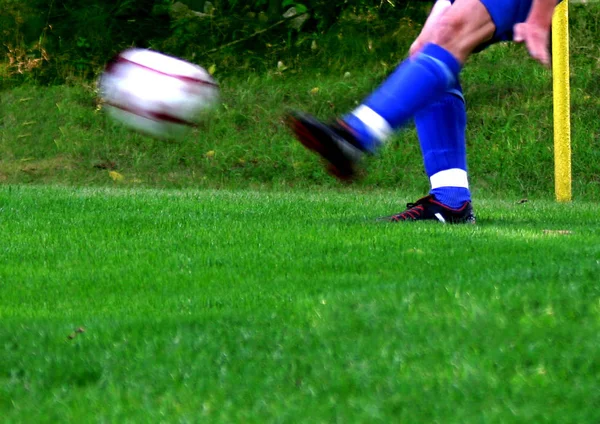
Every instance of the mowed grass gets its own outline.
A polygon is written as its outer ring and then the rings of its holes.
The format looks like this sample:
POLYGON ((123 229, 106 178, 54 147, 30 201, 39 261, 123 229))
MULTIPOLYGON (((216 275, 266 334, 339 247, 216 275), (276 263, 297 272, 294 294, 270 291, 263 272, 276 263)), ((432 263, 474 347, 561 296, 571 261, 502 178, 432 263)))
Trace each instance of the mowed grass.
POLYGON ((154 190, 3 186, 0 190, 0 410, 3 422, 444 422, 533 422, 588 423, 600 421, 600 285, 600 227, 596 203, 557 204, 549 201, 477 200, 479 223, 475 226, 445 226, 433 223, 399 225, 376 223, 372 218, 401 210, 404 202, 415 199, 397 191, 318 190, 314 192, 154 190))

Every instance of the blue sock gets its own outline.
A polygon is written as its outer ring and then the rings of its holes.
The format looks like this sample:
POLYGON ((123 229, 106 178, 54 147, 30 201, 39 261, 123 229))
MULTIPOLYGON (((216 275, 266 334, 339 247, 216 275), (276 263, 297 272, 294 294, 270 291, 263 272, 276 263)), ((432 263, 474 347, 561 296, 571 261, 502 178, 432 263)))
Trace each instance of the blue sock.
POLYGON ((436 101, 420 111, 415 117, 415 122, 420 142, 426 173, 430 179, 432 188, 430 194, 434 195, 438 201, 451 208, 459 208, 467 201, 471 200, 470 192, 468 186, 465 131, 466 127, 466 118, 465 105, 461 87, 458 83, 436 101))
POLYGON ((386 139, 392 132, 405 124, 421 109, 436 100, 452 86, 457 82, 461 66, 457 59, 449 52, 440 46, 428 43, 416 57, 403 61, 391 75, 353 112, 342 118, 355 132, 360 142, 366 150, 372 151, 386 139))

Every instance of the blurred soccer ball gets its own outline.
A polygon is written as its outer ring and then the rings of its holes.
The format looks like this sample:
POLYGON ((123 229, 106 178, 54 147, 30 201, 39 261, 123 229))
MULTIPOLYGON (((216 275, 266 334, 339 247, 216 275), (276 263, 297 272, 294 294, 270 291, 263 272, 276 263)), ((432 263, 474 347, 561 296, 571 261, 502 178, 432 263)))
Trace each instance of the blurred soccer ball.
POLYGON ((219 87, 208 72, 201 67, 179 59, 146 49, 129 49, 121 53, 107 65, 99 81, 100 96, 109 114, 114 118, 132 129, 161 138, 172 138, 182 135, 188 129, 197 125, 208 110, 214 107, 218 101, 219 87))

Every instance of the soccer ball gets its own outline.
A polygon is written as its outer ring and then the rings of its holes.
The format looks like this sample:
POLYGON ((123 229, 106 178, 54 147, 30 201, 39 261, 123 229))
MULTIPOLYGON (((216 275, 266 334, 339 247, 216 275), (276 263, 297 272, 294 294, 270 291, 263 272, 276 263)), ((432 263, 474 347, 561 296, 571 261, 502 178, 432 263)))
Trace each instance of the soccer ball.
POLYGON ((110 116, 132 129, 160 138, 175 138, 185 133, 189 128, 197 125, 208 110, 214 107, 218 101, 219 91, 218 85, 208 72, 201 67, 177 58, 154 51, 134 48, 121 52, 107 65, 99 80, 99 90, 101 99, 110 116))

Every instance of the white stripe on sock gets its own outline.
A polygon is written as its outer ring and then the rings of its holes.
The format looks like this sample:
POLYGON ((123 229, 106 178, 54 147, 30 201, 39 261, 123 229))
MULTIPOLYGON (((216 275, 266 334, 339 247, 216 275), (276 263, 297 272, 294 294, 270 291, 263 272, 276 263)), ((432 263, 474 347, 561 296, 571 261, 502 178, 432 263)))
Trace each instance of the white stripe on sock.
POLYGON ((433 189, 444 187, 456 187, 469 188, 468 181, 468 176, 466 171, 458 168, 450 169, 438 172, 430 177, 431 187, 433 189))
POLYGON ((382 117, 370 108, 364 105, 361 105, 353 111, 352 114, 362 121, 376 139, 382 142, 392 134, 393 130, 387 121, 382 117))
POLYGON ((456 82, 456 78, 449 67, 442 61, 436 58, 426 54, 422 53, 418 58, 423 58, 431 61, 437 66, 445 73, 447 81, 447 86, 453 86, 456 82))

